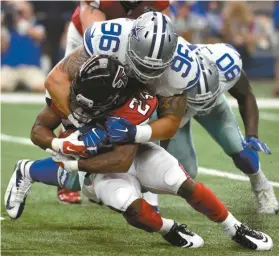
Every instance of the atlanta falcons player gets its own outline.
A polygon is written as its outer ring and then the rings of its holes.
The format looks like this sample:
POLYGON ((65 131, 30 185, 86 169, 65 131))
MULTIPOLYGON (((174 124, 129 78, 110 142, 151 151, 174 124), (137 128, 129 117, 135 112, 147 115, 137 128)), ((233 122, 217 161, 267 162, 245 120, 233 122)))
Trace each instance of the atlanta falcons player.
MULTIPOLYGON (((72 16, 69 26, 67 34, 67 42, 66 47, 65 56, 69 55, 71 52, 83 43, 83 33, 88 26, 97 21, 102 21, 119 18, 125 17, 130 18, 136 18, 145 12, 152 10, 161 11, 166 10, 169 5, 169 1, 105 1, 96 0, 92 1, 81 1, 79 6, 76 9, 72 16)), ((63 202, 68 203, 80 203, 81 200, 79 192, 68 191, 64 189, 58 188, 58 199, 63 202)), ((157 196, 149 192, 144 194, 145 199, 150 203, 156 208, 158 204, 157 196)))
POLYGON ((220 225, 228 236, 243 247, 254 250, 270 250, 273 246, 273 241, 268 235, 250 229, 235 219, 218 198, 202 183, 193 181, 181 167, 176 159, 159 146, 152 143, 133 144, 111 147, 111 151, 96 156, 96 144, 101 151, 103 146, 109 146, 105 129, 100 126, 105 118, 116 107, 120 107, 111 114, 116 116, 124 114, 129 121, 138 125, 143 120, 147 121, 156 107, 156 99, 142 90, 140 86, 127 84, 128 79, 122 66, 117 61, 110 57, 100 56, 93 56, 82 65, 71 85, 69 97, 69 107, 75 120, 80 123, 92 124, 94 128, 82 129, 87 132, 80 134, 81 140, 78 140, 77 133, 62 139, 57 139, 53 132, 61 121, 61 115, 48 106, 41 111, 32 129, 31 137, 34 143, 44 149, 53 148, 53 159, 45 159, 38 161, 20 160, 17 164, 5 194, 5 204, 8 214, 14 219, 19 218, 24 210, 25 202, 32 183, 36 181, 51 185, 67 185, 78 188, 83 184, 79 171, 94 173, 91 178, 94 183, 97 196, 102 202, 121 213, 129 224, 149 232, 158 232, 166 240, 173 245, 186 248, 195 248, 202 247, 204 243, 202 238, 187 229, 185 225, 181 225, 170 219, 162 218, 140 195, 142 189, 181 196, 196 210, 220 225), (74 159, 78 155, 83 157, 87 155, 94 157, 74 159), (57 162, 64 168, 58 168, 57 162), (143 110, 142 107, 144 103, 146 106, 143 110), (127 100, 132 96, 132 100, 127 100))

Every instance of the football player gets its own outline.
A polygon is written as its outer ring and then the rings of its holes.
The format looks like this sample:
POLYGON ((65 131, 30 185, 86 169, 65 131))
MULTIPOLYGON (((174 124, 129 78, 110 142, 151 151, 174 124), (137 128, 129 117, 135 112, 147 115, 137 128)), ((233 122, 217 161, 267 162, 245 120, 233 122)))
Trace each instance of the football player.
MULTIPOLYGON (((190 58, 174 58, 173 66, 177 68, 172 74, 168 71, 155 83, 173 85, 184 84, 184 78, 192 62, 198 63, 197 69, 194 72, 200 75, 196 86, 189 91, 188 96, 188 109, 181 122, 181 127, 174 138, 169 141, 162 142, 162 146, 166 149, 181 162, 192 178, 196 178, 198 167, 197 162, 197 158, 192 139, 191 130, 191 118, 193 117, 197 122, 203 126, 206 130, 232 160, 237 168, 249 177, 252 188, 257 200, 259 213, 274 214, 278 213, 279 206, 272 186, 265 176, 261 168, 258 153, 259 151, 269 154, 271 153, 267 145, 258 138, 258 118, 259 114, 256 100, 248 80, 242 68, 242 63, 241 56, 232 46, 225 44, 199 45, 191 45, 183 39, 179 37, 178 44, 178 51, 183 54, 189 52, 196 54, 190 58), (224 94, 227 90, 237 101, 239 106, 239 110, 245 127, 245 139, 241 133, 236 118, 229 105, 224 94)), ((111 138, 112 141, 129 141, 121 138, 119 129, 124 130, 123 120, 121 124, 113 126, 118 137, 116 140, 111 138)), ((127 138, 127 134, 123 134, 123 138, 127 138)), ((112 128, 108 133, 113 134, 112 128)), ((126 125, 133 130, 133 126, 126 125)))
POLYGON ((20 217, 24 209, 26 198, 30 189, 32 182, 41 182, 51 185, 68 185, 78 190, 83 182, 77 171, 93 173, 92 178, 97 196, 103 203, 122 213, 127 222, 134 227, 150 232, 158 232, 166 240, 173 245, 186 248, 197 248, 203 246, 203 239, 196 234, 187 229, 185 225, 181 225, 172 220, 161 217, 141 196, 142 189, 182 196, 196 211, 203 214, 213 221, 220 224, 226 234, 243 247, 255 250, 270 250, 273 246, 272 239, 266 234, 252 230, 235 219, 218 198, 202 183, 193 181, 180 165, 178 161, 162 148, 152 143, 136 144, 131 144, 113 147, 109 152, 97 155, 96 146, 108 146, 106 132, 100 125, 109 113, 118 107, 112 114, 116 116, 124 114, 129 121, 139 124, 143 121, 147 121, 156 107, 156 99, 134 85, 127 85, 128 79, 123 68, 116 60, 102 56, 98 57, 93 56, 82 65, 71 86, 69 96, 69 108, 74 118, 80 123, 93 124, 93 128, 88 129, 87 135, 81 134, 81 141, 77 137, 77 132, 64 139, 57 139, 53 132, 61 122, 61 117, 47 105, 38 116, 31 132, 31 138, 34 143, 43 149, 50 148, 54 150, 52 159, 45 159, 38 161, 21 160, 17 163, 5 195, 5 204, 8 214, 15 219, 20 217), (145 102, 147 110, 144 115, 135 105, 136 101, 140 106, 145 102), (75 159, 71 156, 88 156, 94 157, 75 159), (57 161, 62 168, 58 168, 57 161), (139 93, 135 94, 137 87, 139 93), (130 96, 134 97, 129 100, 130 96))
MULTIPOLYGON (((158 77, 164 70, 167 65, 169 65, 176 43, 177 37, 168 18, 160 13, 152 12, 142 16, 135 24, 133 20, 120 19, 104 22, 95 22, 96 26, 92 26, 86 31, 84 44, 67 57, 62 68, 62 63, 58 64, 56 68, 50 74, 46 82, 46 86, 56 105, 67 117, 70 113, 67 104, 67 91, 69 87, 69 80, 71 80, 79 66, 93 54, 91 51, 85 52, 85 48, 93 50, 93 43, 94 45, 94 54, 110 54, 118 58, 121 62, 127 66, 128 62, 128 56, 126 59, 128 35, 130 38, 131 47, 130 52, 131 65, 133 65, 133 52, 140 50, 145 46, 145 51, 141 53, 146 55, 148 62, 142 67, 148 71, 151 65, 151 72, 147 77, 140 76, 142 80, 158 77), (138 41, 138 34, 144 39, 144 45, 138 41), (90 30, 97 30, 92 37, 90 30), (146 52, 151 47, 153 48, 152 52, 146 52), (63 77, 58 81, 55 77, 63 77), (154 24, 159 32, 157 35, 154 24), (67 75, 61 76, 62 72, 67 75), (144 38, 145 33, 148 37, 144 38), (152 54, 155 56, 147 56, 152 54)), ((159 104, 169 105, 169 112, 160 123, 155 124, 157 132, 161 133, 161 127, 165 127, 164 139, 169 138, 174 135, 179 126, 183 113, 183 104, 185 107, 185 103, 186 96, 182 94, 181 96, 173 96, 183 92, 183 90, 179 91, 167 87, 165 88, 158 88, 160 93, 171 92, 166 95, 171 97, 161 97, 159 104)), ((158 196, 147 193, 144 197, 156 208, 158 204, 158 196)), ((138 137, 146 137, 150 136, 150 129, 148 125, 140 132, 138 132, 138 137)), ((61 190, 60 195, 65 197, 65 191, 61 190)), ((137 68, 132 67, 137 74, 137 68)), ((156 132, 152 134, 156 137, 156 132)))
MULTIPOLYGON (((169 1, 99 1, 81 1, 79 6, 76 9, 72 16, 71 21, 68 28, 67 37, 65 56, 69 55, 71 52, 83 43, 83 34, 86 28, 94 22, 107 20, 125 17, 130 18, 136 18, 145 12, 152 10, 161 11, 166 10, 169 5, 169 1)), ((58 188, 58 199, 63 202, 70 203, 80 203, 80 197, 79 192, 68 191, 64 189, 58 188)), ((145 199, 155 207, 157 207, 158 201, 157 196, 148 192, 144 194, 145 199)))

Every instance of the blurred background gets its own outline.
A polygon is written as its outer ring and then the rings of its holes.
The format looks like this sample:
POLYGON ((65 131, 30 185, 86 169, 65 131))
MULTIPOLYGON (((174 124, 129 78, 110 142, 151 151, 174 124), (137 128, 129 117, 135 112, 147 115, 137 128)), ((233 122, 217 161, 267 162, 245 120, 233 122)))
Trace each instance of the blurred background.
MULTIPOLYGON (((269 91, 272 96, 279 97, 279 1, 239 1, 235 2, 217 1, 171 1, 169 15, 173 20, 179 35, 194 44, 201 43, 209 43, 226 42, 232 44, 242 55, 245 70, 250 78, 260 80, 264 79, 270 81, 269 91)), ((44 91, 44 80, 46 75, 57 62, 63 58, 65 49, 67 28, 73 12, 78 4, 78 1, 6 1, 2 1, 1 12, 1 90, 8 92, 27 90, 28 91, 44 91)))

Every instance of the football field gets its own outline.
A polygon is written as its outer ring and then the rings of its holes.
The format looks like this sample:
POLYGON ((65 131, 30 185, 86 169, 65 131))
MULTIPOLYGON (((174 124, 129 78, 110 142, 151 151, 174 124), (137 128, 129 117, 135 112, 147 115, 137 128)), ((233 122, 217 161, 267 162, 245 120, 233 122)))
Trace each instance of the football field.
MULTIPOLYGON (((157 233, 147 233, 129 226, 121 215, 106 207, 92 204, 84 197, 81 205, 70 205, 60 204, 56 198, 56 188, 37 183, 32 186, 23 215, 16 221, 10 220, 4 208, 3 199, 8 182, 12 174, 14 165, 18 159, 26 158, 33 160, 48 157, 47 153, 29 143, 28 139, 31 128, 37 114, 42 107, 41 103, 33 104, 19 104, 1 103, 2 120, 1 163, 1 202, 2 255, 115 255, 157 255, 201 255, 205 256, 248 255, 262 255, 279 256, 279 215, 273 216, 257 215, 256 210, 256 203, 249 183, 241 178, 243 174, 235 168, 232 162, 219 147, 196 122, 193 122, 193 134, 200 167, 202 167, 202 171, 197 178, 211 188, 223 201, 232 213, 240 220, 248 224, 253 228, 265 231, 273 238, 275 246, 272 252, 259 252, 242 249, 224 235, 220 227, 189 207, 184 200, 178 197, 164 195, 160 196, 160 210, 162 215, 167 218, 171 218, 188 225, 191 230, 199 234, 205 241, 204 247, 200 249, 188 249, 176 248, 168 244, 157 233), (227 177, 219 177, 223 174, 229 173, 234 175, 227 177), (211 169, 218 170, 212 175, 208 175, 211 169)), ((268 178, 274 182, 276 194, 279 199, 279 109, 271 107, 260 109, 260 119, 259 136, 271 148, 272 156, 260 154, 262 168, 268 178)), ((268 86, 261 86, 264 82, 256 83, 255 91, 258 97, 267 97, 272 89, 268 86)), ((233 109, 240 121, 237 109, 233 109)), ((244 126, 240 125, 242 131, 244 126)))

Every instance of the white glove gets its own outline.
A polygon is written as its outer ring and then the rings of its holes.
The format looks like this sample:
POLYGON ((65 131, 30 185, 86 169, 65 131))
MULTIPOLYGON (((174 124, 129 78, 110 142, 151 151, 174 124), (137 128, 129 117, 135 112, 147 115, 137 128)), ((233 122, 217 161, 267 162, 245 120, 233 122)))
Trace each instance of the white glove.
POLYGON ((80 132, 78 131, 76 131, 69 136, 65 138, 54 138, 52 141, 51 145, 53 150, 58 153, 68 156, 77 156, 88 157, 88 155, 86 152, 86 148, 83 142, 78 139, 80 132))
POLYGON ((52 156, 52 160, 54 161, 61 167, 67 171, 71 172, 75 172, 79 171, 78 165, 78 161, 77 159, 73 159, 73 157, 69 157, 56 152, 50 149, 46 149, 46 152, 50 153, 52 156))

